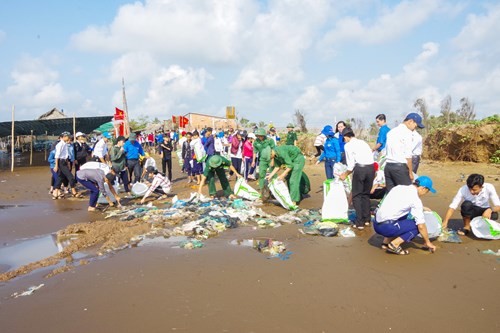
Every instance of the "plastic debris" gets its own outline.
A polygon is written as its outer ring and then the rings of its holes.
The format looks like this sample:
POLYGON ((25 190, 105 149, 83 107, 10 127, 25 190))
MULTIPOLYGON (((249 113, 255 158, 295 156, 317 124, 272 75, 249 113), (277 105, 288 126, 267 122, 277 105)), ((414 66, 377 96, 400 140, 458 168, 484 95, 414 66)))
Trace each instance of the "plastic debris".
POLYGON ((203 243, 200 241, 196 239, 190 239, 180 243, 180 247, 186 249, 194 249, 203 247, 203 243))
POLYGON ((323 222, 316 220, 312 220, 305 223, 304 226, 303 233, 310 235, 320 235, 326 237, 332 237, 337 235, 339 231, 339 228, 337 224, 333 222, 323 222))
POLYGON ((500 256, 500 249, 495 252, 493 250, 489 249, 487 250, 482 251, 483 254, 493 255, 496 256, 500 256))
POLYGON ((16 292, 11 295, 11 297, 18 298, 16 297, 28 296, 32 295, 34 292, 38 290, 44 286, 44 284, 41 284, 37 286, 32 286, 27 289, 27 290, 20 293, 16 292))
POLYGON ((343 237, 349 238, 350 237, 356 237, 355 232, 349 227, 346 228, 340 231, 340 235, 343 237))
POLYGON ((456 243, 462 243, 462 241, 459 236, 455 230, 447 229, 443 229, 437 240, 441 242, 456 243))

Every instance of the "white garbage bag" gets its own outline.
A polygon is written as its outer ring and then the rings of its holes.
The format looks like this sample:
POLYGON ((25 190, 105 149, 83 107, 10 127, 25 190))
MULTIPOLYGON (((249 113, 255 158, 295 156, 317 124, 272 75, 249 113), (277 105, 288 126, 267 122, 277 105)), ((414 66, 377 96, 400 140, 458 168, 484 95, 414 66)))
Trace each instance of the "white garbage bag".
POLYGON ((244 178, 238 178, 235 183, 234 189, 234 193, 235 195, 247 200, 254 201, 260 198, 260 193, 253 188, 246 182, 244 178))
MULTIPOLYGON (((110 190, 108 183, 106 183, 105 181, 104 186, 108 195, 110 199, 113 203, 116 203, 116 199, 113 194, 110 190)), ((99 192, 98 203, 99 204, 107 204, 108 202, 101 192, 100 194, 99 192)), ((116 192, 118 193, 118 184, 115 183, 113 186, 116 192)))
POLYGON ((182 157, 182 151, 183 150, 179 149, 175 151, 177 152, 176 153, 178 160, 179 166, 182 168, 184 164, 184 161, 182 157))
POLYGON ((472 231, 476 237, 485 239, 496 240, 500 240, 500 223, 480 216, 475 218, 471 222, 471 227, 472 231))
MULTIPOLYGON (((442 231, 442 220, 440 216, 435 212, 424 211, 425 225, 426 225, 429 238, 438 238, 442 231)), ((422 237, 420 234, 417 236, 422 237)))
POLYGON ((334 166, 334 178, 338 181, 343 183, 346 194, 350 194, 352 189, 352 180, 350 175, 343 181, 340 180, 340 175, 345 172, 347 171, 347 166, 341 163, 335 163, 334 166))
POLYGON ((282 181, 275 178, 275 179, 271 180, 268 187, 273 195, 285 209, 291 210, 295 210, 298 209, 298 206, 294 205, 292 200, 287 186, 285 182, 282 181))
POLYGON ((324 200, 322 208, 322 221, 326 221, 338 223, 349 223, 348 214, 348 202, 346 194, 343 183, 339 181, 333 179, 329 179, 323 182, 323 186, 324 200))

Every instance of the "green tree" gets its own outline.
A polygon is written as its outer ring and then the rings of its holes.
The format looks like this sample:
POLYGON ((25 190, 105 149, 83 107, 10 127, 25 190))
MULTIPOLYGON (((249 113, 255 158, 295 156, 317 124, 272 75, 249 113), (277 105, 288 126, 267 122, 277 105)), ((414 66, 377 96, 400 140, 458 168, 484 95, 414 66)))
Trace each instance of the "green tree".
POLYGON ((259 121, 258 126, 258 127, 262 128, 266 127, 266 123, 264 121, 259 121))

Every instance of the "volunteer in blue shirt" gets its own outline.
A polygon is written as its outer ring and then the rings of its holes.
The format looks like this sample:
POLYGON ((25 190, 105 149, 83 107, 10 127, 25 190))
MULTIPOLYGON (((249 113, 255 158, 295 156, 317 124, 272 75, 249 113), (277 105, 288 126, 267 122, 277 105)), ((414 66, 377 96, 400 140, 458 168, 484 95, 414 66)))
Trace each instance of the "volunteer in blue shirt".
POLYGON ((131 133, 128 140, 124 144, 123 148, 126 153, 127 159, 127 166, 129 173, 129 178, 132 182, 132 174, 134 175, 134 179, 132 183, 139 182, 142 173, 141 166, 139 162, 139 157, 144 155, 144 151, 140 143, 136 139, 136 133, 131 133))
POLYGON ((317 164, 324 160, 325 162, 325 171, 327 179, 334 179, 334 164, 341 161, 341 155, 339 143, 339 140, 336 138, 332 128, 330 130, 324 133, 327 138, 323 146, 323 151, 318 159, 317 164))
POLYGON ((378 127, 380 127, 375 147, 374 147, 373 151, 381 152, 385 149, 387 138, 387 134, 390 130, 386 123, 386 118, 385 114, 380 114, 376 116, 376 123, 378 127))
POLYGON ((344 147, 345 143, 342 135, 342 131, 347 127, 346 123, 344 121, 340 121, 336 124, 335 131, 335 136, 338 140, 340 150, 341 154, 341 163, 346 164, 345 151, 344 147))
POLYGON ((213 130, 211 127, 208 127, 205 132, 204 137, 205 135, 206 140, 203 145, 208 157, 215 155, 215 142, 214 138, 212 134, 213 130))
POLYGON ((399 185, 393 188, 387 195, 382 202, 375 215, 374 228, 375 232, 385 237, 382 246, 387 252, 399 255, 406 255, 410 252, 402 248, 401 244, 405 242, 409 242, 420 233, 427 248, 432 252, 437 249, 430 241, 428 234, 424 216, 424 210, 430 210, 424 207, 420 198, 430 192, 435 193, 432 180, 426 176, 419 176, 412 185, 399 185))

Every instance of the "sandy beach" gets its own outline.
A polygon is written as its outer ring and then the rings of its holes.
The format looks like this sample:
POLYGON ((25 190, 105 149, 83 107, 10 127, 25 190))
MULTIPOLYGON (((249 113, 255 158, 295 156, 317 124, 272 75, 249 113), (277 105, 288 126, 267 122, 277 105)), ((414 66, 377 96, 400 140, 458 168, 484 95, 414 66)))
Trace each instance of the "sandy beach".
MULTIPOLYGON (((173 247, 168 243, 125 249, 96 259, 90 258, 72 266, 71 270, 45 278, 55 267, 42 268, 0 284, 0 321, 3 332, 336 332, 415 332, 419 331, 500 332, 500 303, 497 290, 500 267, 500 258, 481 252, 490 249, 497 252, 500 243, 462 236, 463 244, 435 243, 439 249, 433 254, 421 249, 418 240, 408 256, 389 255, 379 248, 381 240, 371 229, 356 232, 355 238, 309 236, 300 233, 301 224, 286 224, 276 229, 256 229, 247 226, 227 230, 216 237, 205 240, 203 248, 191 250, 173 247), (283 241, 291 254, 288 260, 270 259, 251 248, 231 244, 232 240, 265 237, 283 241), (45 285, 30 296, 14 298, 12 294, 40 284, 45 285)), ((0 251, 37 237, 49 235, 72 224, 103 220, 104 214, 86 212, 88 199, 66 199, 53 201, 48 194, 49 166, 35 166, 15 169, 15 173, 0 170, 0 251)), ((461 174, 482 173, 486 181, 499 188, 500 169, 494 165, 465 163, 441 163, 424 161, 418 174, 432 176, 438 193, 423 198, 424 204, 442 215, 461 183, 461 174)), ((301 208, 321 209, 323 195, 321 185, 324 178, 324 167, 308 164, 305 169, 311 180, 312 188, 309 197, 300 204, 301 208)), ((174 182, 173 193, 184 199, 194 190, 189 186, 174 160, 174 182)), ((267 203, 261 209, 274 214, 285 214, 285 209, 267 203)), ((0 258, 0 274, 10 270, 7 258, 0 258)), ((458 228, 462 222, 456 212, 451 227, 458 228)))

